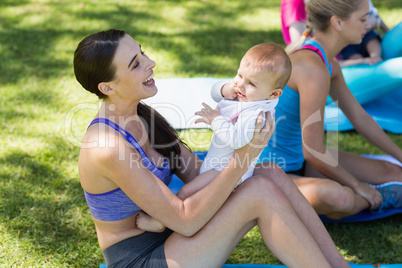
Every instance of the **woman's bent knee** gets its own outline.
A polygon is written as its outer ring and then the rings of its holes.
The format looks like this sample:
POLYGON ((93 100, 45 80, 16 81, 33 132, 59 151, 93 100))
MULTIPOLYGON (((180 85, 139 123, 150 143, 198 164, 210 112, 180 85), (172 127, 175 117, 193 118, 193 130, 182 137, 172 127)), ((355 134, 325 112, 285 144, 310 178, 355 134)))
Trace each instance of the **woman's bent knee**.
POLYGON ((284 196, 282 192, 272 180, 266 176, 258 175, 257 176, 253 176, 253 177, 246 181, 248 185, 247 188, 249 188, 248 193, 248 198, 253 197, 254 197, 260 201, 269 199, 272 200, 274 199, 281 202, 286 201, 286 197, 284 196))
POLYGON ((348 187, 342 186, 340 186, 335 189, 333 189, 326 194, 327 200, 327 204, 333 208, 334 212, 344 212, 351 211, 355 206, 355 195, 356 195, 352 189, 348 187))
POLYGON ((392 181, 402 181, 402 168, 394 164, 392 164, 388 162, 384 162, 384 167, 386 171, 384 175, 384 178, 386 178, 386 181, 383 182, 392 181))
POLYGON ((254 173, 254 175, 261 175, 267 178, 268 178, 276 183, 290 178, 283 170, 280 166, 273 162, 265 162, 256 166, 254 173))
POLYGON ((353 209, 355 205, 355 193, 351 188, 343 186, 338 183, 328 179, 296 179, 295 182, 299 189, 316 211, 320 214, 324 214, 341 212, 345 212, 349 211, 353 209))

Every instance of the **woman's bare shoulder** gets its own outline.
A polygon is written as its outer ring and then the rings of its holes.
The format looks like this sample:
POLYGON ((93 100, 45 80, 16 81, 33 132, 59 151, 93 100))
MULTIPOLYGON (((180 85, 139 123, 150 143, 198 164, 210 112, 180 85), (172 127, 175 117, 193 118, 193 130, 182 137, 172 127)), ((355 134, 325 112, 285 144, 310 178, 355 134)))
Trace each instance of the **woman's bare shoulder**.
POLYGON ((296 53, 291 54, 290 57, 292 63, 292 67, 293 69, 297 69, 298 72, 303 73, 319 74, 325 72, 327 73, 328 71, 325 64, 321 58, 316 52, 309 50, 304 49, 306 50, 301 50, 296 53))
POLYGON ((120 143, 122 142, 122 138, 120 134, 106 126, 99 124, 97 124, 90 127, 87 131, 83 138, 81 145, 80 155, 84 155, 92 158, 98 160, 113 158, 118 152, 120 143))
POLYGON ((306 85, 318 85, 316 86, 328 85, 329 79, 330 79, 328 70, 325 64, 317 53, 307 50, 300 50, 290 56, 292 64, 292 73, 288 85, 292 88, 298 91, 299 87, 306 85))
POLYGON ((116 188, 117 186, 113 181, 109 179, 110 175, 109 173, 112 173, 114 168, 118 166, 119 160, 120 158, 125 157, 123 150, 127 150, 124 139, 115 131, 107 127, 105 128, 99 124, 90 127, 82 140, 78 162, 79 174, 81 183, 84 189, 93 193, 102 192, 116 188))

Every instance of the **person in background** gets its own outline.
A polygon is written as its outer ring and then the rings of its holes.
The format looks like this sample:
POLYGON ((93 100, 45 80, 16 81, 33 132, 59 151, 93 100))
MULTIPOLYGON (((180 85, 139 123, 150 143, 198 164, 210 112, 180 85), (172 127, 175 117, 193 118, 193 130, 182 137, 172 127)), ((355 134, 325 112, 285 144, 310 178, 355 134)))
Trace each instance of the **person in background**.
MULTIPOLYGON (((369 0, 369 10, 367 18, 368 24, 363 40, 358 44, 350 44, 341 50, 336 57, 340 65, 346 83, 358 102, 362 105, 377 100, 381 97, 386 94, 400 89, 402 82, 402 64, 402 42, 400 42, 402 35, 402 21, 391 29, 384 23, 378 13, 376 9, 369 0), (385 33, 381 38, 375 30, 380 30, 385 33)), ((285 43, 287 46, 286 51, 288 52, 301 45, 297 41, 307 37, 314 35, 314 31, 307 34, 306 29, 307 15, 305 7, 309 0, 282 0, 281 7, 282 32, 285 43)), ((329 96, 326 103, 330 105, 333 101, 329 96)))
POLYGON ((378 11, 374 6, 370 0, 369 2, 370 8, 369 12, 368 17, 371 27, 366 33, 363 38, 362 42, 359 44, 353 44, 349 45, 342 49, 340 53, 337 57, 341 67, 343 67, 361 64, 367 64, 372 65, 382 61, 382 57, 381 36, 375 29, 380 29, 387 33, 389 29, 379 16, 378 11))
POLYGON ((282 0, 280 5, 281 21, 281 29, 283 38, 286 45, 287 45, 298 40, 306 29, 307 14, 306 13, 305 6, 309 0, 282 0))
POLYGON ((402 168, 387 162, 368 158, 333 148, 326 147, 324 137, 324 113, 327 97, 331 96, 359 133, 375 146, 402 162, 402 152, 370 116, 364 110, 352 94, 345 82, 340 66, 335 57, 346 45, 360 43, 364 34, 370 26, 367 17, 369 10, 369 0, 343 0, 339 1, 321 0, 310 0, 307 5, 308 21, 306 30, 308 35, 314 30, 314 35, 310 40, 302 35, 299 47, 290 53, 292 65, 292 74, 283 92, 276 110, 277 125, 272 139, 260 156, 261 167, 257 165, 253 175, 264 174, 264 161, 275 161, 292 177, 297 186, 317 212, 333 219, 338 219, 355 214, 367 208, 374 210, 390 207, 402 207, 402 168), (369 185, 383 185, 377 189, 369 185))
MULTIPOLYGON (((284 41, 286 45, 296 41, 301 37, 306 28, 307 17, 306 8, 305 7, 309 0, 282 0, 280 5, 281 21, 281 30, 284 41)), ((368 15, 368 19, 370 23, 371 27, 369 31, 376 29, 377 30, 381 29, 386 34, 390 29, 381 18, 379 15, 378 10, 374 7, 373 3, 369 0, 370 10, 368 15)))

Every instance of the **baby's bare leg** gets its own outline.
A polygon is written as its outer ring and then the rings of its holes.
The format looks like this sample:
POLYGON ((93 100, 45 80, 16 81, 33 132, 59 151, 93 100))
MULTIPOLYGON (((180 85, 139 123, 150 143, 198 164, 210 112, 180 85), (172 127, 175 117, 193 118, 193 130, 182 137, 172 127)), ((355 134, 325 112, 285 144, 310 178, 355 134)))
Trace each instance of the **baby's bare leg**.
POLYGON ((166 227, 161 223, 157 220, 153 218, 144 212, 142 211, 140 211, 137 215, 136 220, 136 224, 139 229, 150 232, 162 232, 164 231, 166 227))
MULTIPOLYGON (((210 170, 201 174, 191 181, 182 187, 177 194, 178 197, 183 200, 197 192, 203 188, 211 182, 220 172, 214 170, 210 170)), ((144 212, 139 212, 136 219, 136 223, 138 228, 145 231, 154 232, 162 232, 165 230, 165 226, 160 222, 150 216, 144 212)))

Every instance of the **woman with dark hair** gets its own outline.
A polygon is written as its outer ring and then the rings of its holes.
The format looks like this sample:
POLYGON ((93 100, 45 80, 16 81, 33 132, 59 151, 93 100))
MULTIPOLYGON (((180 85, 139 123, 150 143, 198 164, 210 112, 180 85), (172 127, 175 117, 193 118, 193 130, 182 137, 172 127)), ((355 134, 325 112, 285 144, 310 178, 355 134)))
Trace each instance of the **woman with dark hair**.
MULTIPOLYGON (((155 64, 142 50, 140 46, 132 37, 117 29, 89 35, 78 45, 74 57, 74 69, 76 77, 83 87, 103 99, 98 113, 84 136, 79 158, 79 177, 96 229, 99 243, 108 267, 221 267, 241 239, 253 226, 258 225, 263 239, 268 247, 282 262, 290 267, 349 267, 339 253, 322 224, 308 203, 295 188, 295 195, 300 197, 299 205, 310 218, 302 219, 281 191, 265 176, 254 176, 232 191, 248 167, 243 159, 252 159, 258 155, 271 136, 274 122, 269 120, 262 128, 262 115, 257 119, 254 137, 249 144, 235 151, 226 168, 219 173, 215 180, 191 196, 174 195, 168 187, 173 172, 188 185, 199 173, 201 162, 178 138, 176 133, 158 113, 140 101, 153 96, 158 92, 152 75, 155 64), (159 222, 164 226, 149 225, 145 213, 159 222)), ((287 180, 287 175, 278 169, 273 169, 270 175, 287 180)))

